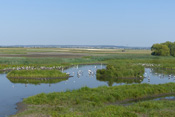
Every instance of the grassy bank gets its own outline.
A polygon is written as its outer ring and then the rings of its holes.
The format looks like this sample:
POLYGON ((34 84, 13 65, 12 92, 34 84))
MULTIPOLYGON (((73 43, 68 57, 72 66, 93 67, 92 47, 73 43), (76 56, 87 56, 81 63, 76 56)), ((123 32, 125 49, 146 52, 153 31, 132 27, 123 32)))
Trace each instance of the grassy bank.
POLYGON ((42 114, 46 115, 59 116, 89 116, 93 115, 104 116, 110 116, 108 115, 114 116, 118 115, 123 116, 130 116, 135 115, 133 116, 145 114, 148 116, 153 113, 156 115, 160 115, 160 109, 164 109, 164 108, 169 107, 175 108, 174 103, 165 104, 165 107, 163 106, 164 102, 156 103, 158 102, 144 102, 130 106, 126 107, 120 106, 110 106, 110 104, 114 104, 119 101, 130 99, 138 99, 144 97, 168 93, 175 93, 175 84, 173 83, 169 83, 167 84, 154 85, 144 84, 140 84, 128 85, 109 87, 100 87, 91 89, 86 87, 76 90, 70 91, 45 94, 44 93, 24 99, 24 103, 31 105, 28 110, 22 113, 18 114, 19 115, 42 114), (155 109, 155 112, 152 111, 152 109, 155 109), (35 110, 37 107, 37 111, 35 110))
POLYGON ((21 79, 28 78, 37 78, 35 79, 39 78, 37 79, 42 78, 65 78, 70 76, 65 73, 60 72, 62 71, 56 70, 15 70, 10 72, 7 74, 8 79, 9 78, 23 78, 21 79))

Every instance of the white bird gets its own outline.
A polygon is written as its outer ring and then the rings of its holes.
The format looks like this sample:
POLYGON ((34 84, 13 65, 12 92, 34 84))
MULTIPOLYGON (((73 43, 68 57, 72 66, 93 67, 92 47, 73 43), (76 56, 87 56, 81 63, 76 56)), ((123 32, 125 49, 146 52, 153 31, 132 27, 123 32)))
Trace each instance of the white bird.
POLYGON ((92 72, 91 70, 88 70, 88 71, 89 76, 92 72))

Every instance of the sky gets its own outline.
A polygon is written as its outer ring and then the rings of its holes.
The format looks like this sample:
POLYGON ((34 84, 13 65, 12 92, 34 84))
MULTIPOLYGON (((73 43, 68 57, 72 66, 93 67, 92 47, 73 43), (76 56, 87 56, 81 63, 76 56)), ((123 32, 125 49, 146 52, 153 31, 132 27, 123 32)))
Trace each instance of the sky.
POLYGON ((161 43, 167 41, 175 41, 175 0, 0 0, 0 45, 109 45, 126 46, 149 47, 156 43, 161 43))

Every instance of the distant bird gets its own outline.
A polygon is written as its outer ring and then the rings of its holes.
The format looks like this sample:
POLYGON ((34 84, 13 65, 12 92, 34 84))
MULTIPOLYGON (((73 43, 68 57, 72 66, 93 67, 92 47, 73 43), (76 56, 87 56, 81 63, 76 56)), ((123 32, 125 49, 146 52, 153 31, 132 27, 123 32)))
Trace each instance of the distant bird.
POLYGON ((89 76, 92 72, 91 70, 88 70, 88 71, 89 76))

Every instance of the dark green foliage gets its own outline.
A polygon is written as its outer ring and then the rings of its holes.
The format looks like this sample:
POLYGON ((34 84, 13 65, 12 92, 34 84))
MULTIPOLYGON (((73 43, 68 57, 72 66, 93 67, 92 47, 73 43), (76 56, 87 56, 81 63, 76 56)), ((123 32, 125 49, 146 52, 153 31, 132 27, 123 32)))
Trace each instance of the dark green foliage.
POLYGON ((152 52, 153 50, 152 55, 163 56, 167 56, 172 55, 170 56, 175 56, 175 41, 174 43, 172 42, 167 41, 167 42, 159 44, 154 44, 151 48, 152 52))
POLYGON ((126 63, 123 64, 119 63, 114 63, 112 64, 108 64, 106 68, 107 69, 98 70, 97 73, 97 77, 113 78, 139 78, 143 77, 144 71, 144 67, 139 65, 135 65, 128 63, 124 64, 126 63))
POLYGON ((152 55, 165 56, 169 56, 170 54, 170 50, 167 45, 158 44, 154 44, 151 48, 152 52, 153 50, 152 55))
POLYGON ((170 54, 173 56, 175 56, 175 43, 172 47, 171 45, 170 52, 170 54))

